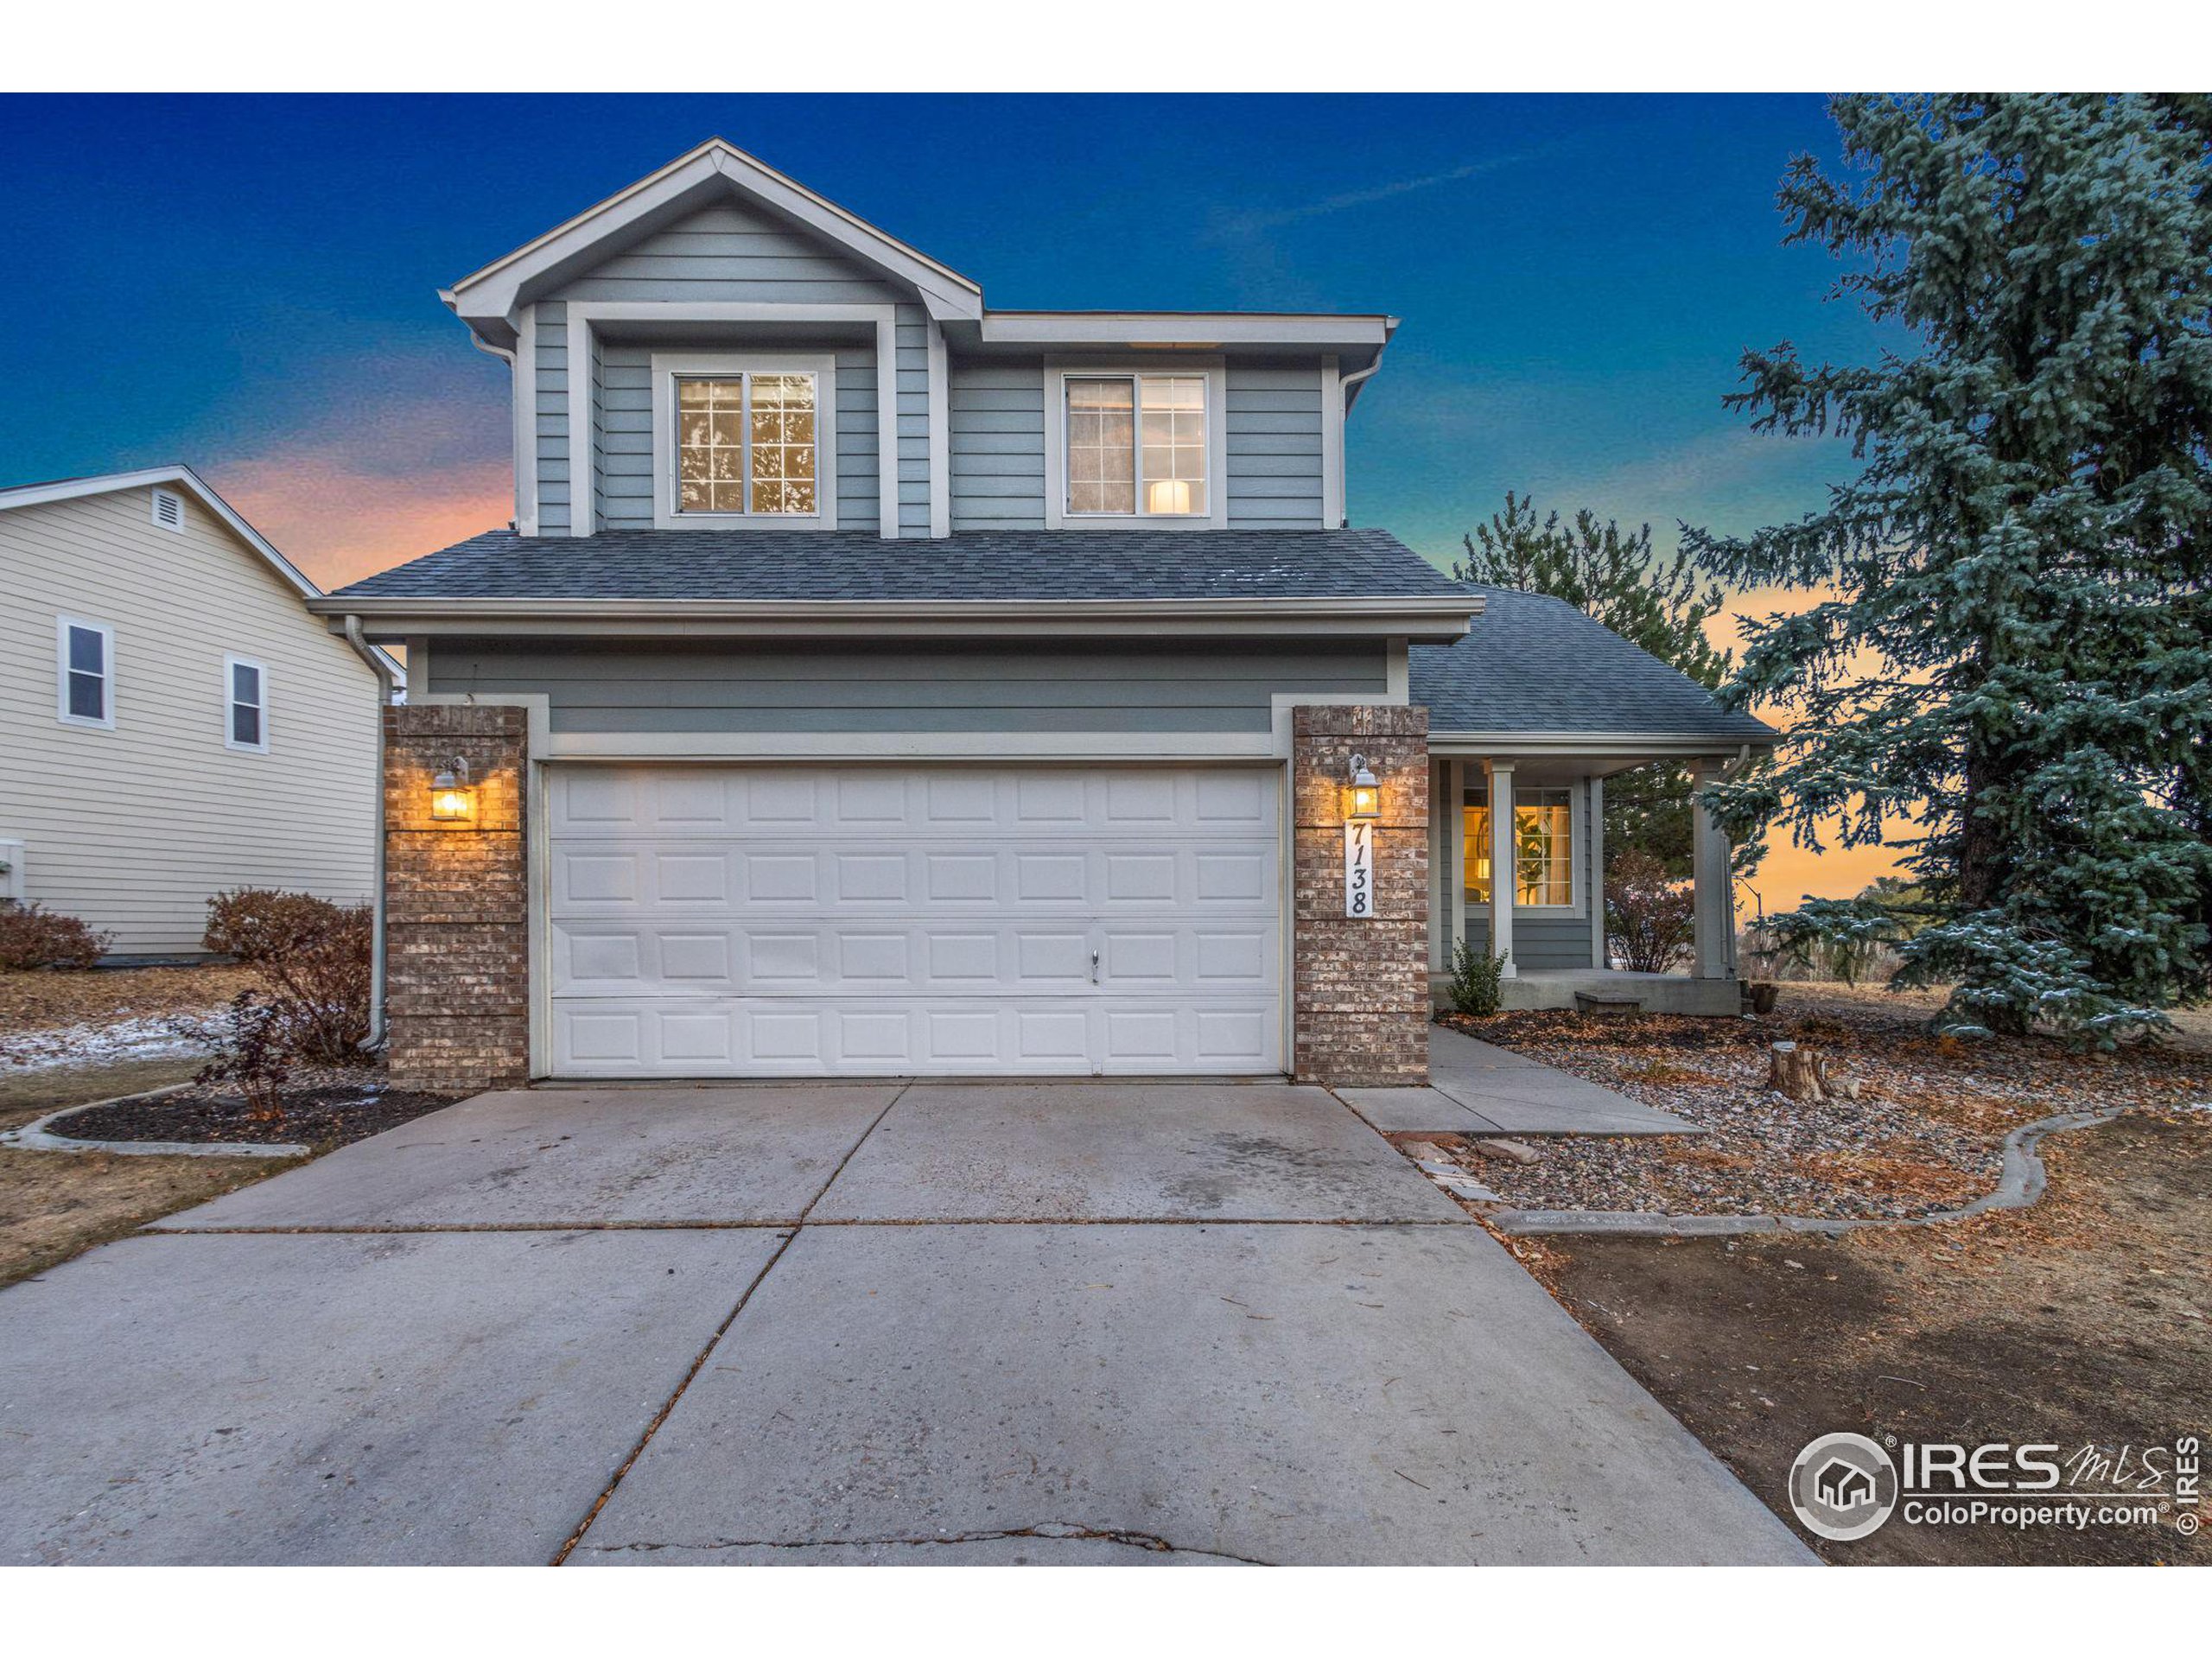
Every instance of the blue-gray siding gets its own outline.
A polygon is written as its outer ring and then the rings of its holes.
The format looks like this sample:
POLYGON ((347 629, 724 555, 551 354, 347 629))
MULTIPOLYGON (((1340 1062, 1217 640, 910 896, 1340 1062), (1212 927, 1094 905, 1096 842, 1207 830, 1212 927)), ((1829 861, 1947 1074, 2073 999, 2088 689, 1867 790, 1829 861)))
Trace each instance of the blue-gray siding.
POLYGON ((974 360, 952 364, 949 384, 950 493, 953 531, 1043 529, 1046 503, 1044 374, 1041 357, 1033 361, 974 360))
POLYGON ((1272 692, 1291 690, 1378 696, 1387 683, 1381 647, 1359 645, 1164 646, 1093 645, 1028 647, 656 645, 557 647, 440 639, 430 654, 429 689, 439 693, 547 694, 554 733, 1029 732, 1260 733, 1270 728, 1272 692))
POLYGON ((1322 526, 1322 397, 1318 359, 1259 364, 1230 361, 1227 369, 1226 445, 1228 518, 1232 529, 1311 529, 1322 526))
MULTIPOLYGON (((950 474, 953 530, 1039 530, 1046 523, 1045 423, 1058 412, 1048 410, 1042 356, 1033 361, 978 359, 953 363, 950 378, 950 474)), ((1323 527, 1322 395, 1319 359, 1230 363, 1226 371, 1225 445, 1227 515, 1231 528, 1308 530, 1323 527)))
MULTIPOLYGON (((1513 919, 1514 956, 1517 967, 1529 970, 1593 968, 1601 965, 1594 961, 1592 926, 1587 909, 1596 889, 1590 857, 1592 842, 1587 787, 1577 790, 1573 821, 1574 854, 1584 908, 1573 917, 1516 911, 1513 919)), ((1471 899, 1465 906, 1468 941, 1479 951, 1489 949, 1490 930, 1488 906, 1471 899)), ((1444 960, 1449 961, 1453 942, 1451 937, 1452 905, 1444 906, 1444 960)), ((1481 804, 1484 792, 1475 788, 1465 796, 1467 804, 1481 804)))
MULTIPOLYGON (((898 454, 895 492, 902 534, 929 533, 927 317, 922 308, 810 238, 732 204, 706 209, 614 256, 536 308, 538 522, 542 533, 563 534, 571 523, 568 421, 567 301, 891 304, 896 307, 898 454)), ((649 527, 652 522, 649 359, 652 346, 622 338, 619 328, 593 365, 594 477, 588 481, 603 528, 649 527)), ((873 340, 837 343, 839 520, 842 528, 879 527, 875 358, 873 340)), ((827 350, 823 341, 795 341, 779 330, 751 341, 767 351, 827 350)), ((725 327, 717 337, 734 341, 739 335, 725 327)))

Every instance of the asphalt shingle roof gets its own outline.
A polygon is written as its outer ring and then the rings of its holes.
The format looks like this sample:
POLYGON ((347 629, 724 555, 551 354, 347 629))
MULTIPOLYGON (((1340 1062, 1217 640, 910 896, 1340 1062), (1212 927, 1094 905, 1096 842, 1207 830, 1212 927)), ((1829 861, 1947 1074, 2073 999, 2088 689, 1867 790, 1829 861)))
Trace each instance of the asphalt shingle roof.
POLYGON ((1775 734, 1762 721, 1721 707, 1704 688, 1567 603, 1551 596, 1484 585, 1465 585, 1486 601, 1465 638, 1450 645, 1414 645, 1409 652, 1410 700, 1430 708, 1432 731, 1644 733, 1709 736, 1732 742, 1770 741, 1775 734))
POLYGON ((587 537, 524 537, 507 530, 486 533, 342 588, 339 596, 410 599, 640 599, 742 601, 1173 600, 1445 596, 1458 588, 1426 560, 1381 530, 1280 531, 1149 530, 959 533, 945 538, 887 540, 866 532, 608 531, 587 537))

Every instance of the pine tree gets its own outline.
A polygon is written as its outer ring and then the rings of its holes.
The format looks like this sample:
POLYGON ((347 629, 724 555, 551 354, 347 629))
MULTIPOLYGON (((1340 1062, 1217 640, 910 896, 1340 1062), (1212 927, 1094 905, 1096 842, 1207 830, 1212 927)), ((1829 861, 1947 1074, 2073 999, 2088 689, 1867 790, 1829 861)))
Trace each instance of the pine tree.
MULTIPOLYGON (((1693 532, 1688 545, 1721 581, 1805 591, 1810 608, 1756 623, 1726 697, 1789 709, 1794 731, 1773 766, 1714 787, 1713 803, 1739 836, 1787 821, 1799 842, 1904 846, 1924 925, 1900 944, 1903 983, 1955 982, 1946 1022, 2018 1033, 2046 1023, 2108 1042, 2123 1028, 2162 1023, 2158 1008, 2203 990, 2208 890, 2206 742, 2212 728, 2212 101, 2203 97, 2009 96, 1845 97, 1832 103, 1852 177, 1833 180, 1808 156, 1794 160, 1779 191, 1789 235, 1852 263, 1835 289, 1904 338, 1874 362, 1812 365, 1788 344, 1745 355, 1743 388, 1727 400, 1764 431, 1847 435, 1862 470, 1818 512, 1738 539, 1693 532)), ((1879 893, 1800 912, 1859 931, 1892 904, 1879 893)))
MULTIPOLYGON (((1504 508, 1462 539, 1466 558, 1453 566, 1454 579, 1545 594, 1562 599, 1708 689, 1718 688, 1731 670, 1730 658, 1710 644, 1703 626, 1723 607, 1721 590, 1699 573, 1686 551, 1665 561, 1655 553, 1648 524, 1631 534, 1583 509, 1567 524, 1554 512, 1539 519, 1533 499, 1508 491, 1504 508)), ((1685 767, 1654 764, 1615 776, 1605 785, 1605 831, 1608 848, 1643 852, 1656 859, 1675 880, 1691 874, 1693 783, 1685 767)))

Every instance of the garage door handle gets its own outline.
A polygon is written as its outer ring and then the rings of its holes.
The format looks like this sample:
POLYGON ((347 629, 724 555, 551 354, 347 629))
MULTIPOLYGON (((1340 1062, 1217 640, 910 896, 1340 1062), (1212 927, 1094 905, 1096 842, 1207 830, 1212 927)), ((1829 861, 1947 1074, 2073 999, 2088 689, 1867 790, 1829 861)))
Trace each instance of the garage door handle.
POLYGON ((1099 984, 1099 976, 1100 953, 1094 950, 1090 954, 1091 973, 1091 982, 1095 985, 1099 984))

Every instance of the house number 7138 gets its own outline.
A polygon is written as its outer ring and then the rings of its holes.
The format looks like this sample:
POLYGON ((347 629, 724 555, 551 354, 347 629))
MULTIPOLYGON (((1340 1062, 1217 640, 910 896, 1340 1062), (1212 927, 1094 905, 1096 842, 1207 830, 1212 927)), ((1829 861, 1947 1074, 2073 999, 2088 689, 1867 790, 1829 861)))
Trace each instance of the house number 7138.
POLYGON ((1349 918, 1368 918, 1373 916, 1374 852, 1372 823, 1364 820, 1344 824, 1345 915, 1349 918))

